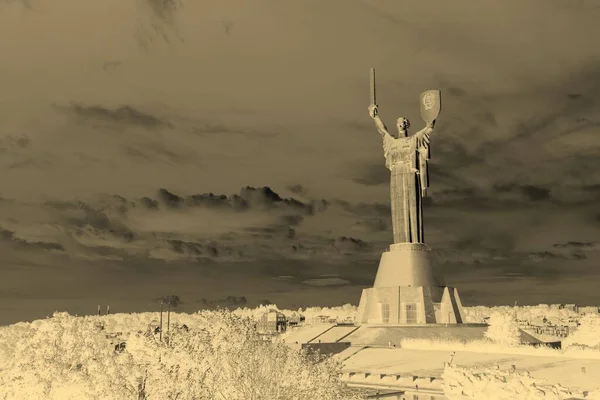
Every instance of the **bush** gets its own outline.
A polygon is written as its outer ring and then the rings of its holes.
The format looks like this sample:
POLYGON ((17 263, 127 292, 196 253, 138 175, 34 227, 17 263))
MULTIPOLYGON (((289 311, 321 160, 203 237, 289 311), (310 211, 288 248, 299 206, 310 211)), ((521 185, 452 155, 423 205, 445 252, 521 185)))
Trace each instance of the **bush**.
POLYGON ((520 331, 517 322, 514 317, 510 312, 500 312, 498 311, 491 314, 488 322, 489 326, 485 334, 486 338, 496 343, 511 346, 515 346, 520 344, 520 331))
POLYGON ((586 314, 579 319, 580 324, 575 331, 566 338, 562 343, 563 348, 566 348, 576 346, 582 348, 600 348, 600 315, 596 314, 586 314))
MULTIPOLYGON (((174 326, 169 333, 163 332, 163 342, 152 334, 134 333, 125 339, 126 347, 123 353, 115 352, 105 335, 96 325, 99 317, 73 317, 65 313, 55 313, 52 318, 0 329, 0 354, 7 357, 0 376, 0 399, 32 399, 66 400, 109 399, 138 399, 138 384, 144 380, 143 399, 180 400, 204 399, 217 400, 258 400, 345 399, 345 385, 340 378, 341 365, 331 358, 320 361, 316 358, 290 348, 279 342, 264 342, 256 332, 250 319, 237 316, 226 310, 214 311, 203 311, 187 317, 194 322, 189 330, 174 326)), ((124 334, 140 331, 140 315, 114 314, 105 318, 121 329, 124 334)))

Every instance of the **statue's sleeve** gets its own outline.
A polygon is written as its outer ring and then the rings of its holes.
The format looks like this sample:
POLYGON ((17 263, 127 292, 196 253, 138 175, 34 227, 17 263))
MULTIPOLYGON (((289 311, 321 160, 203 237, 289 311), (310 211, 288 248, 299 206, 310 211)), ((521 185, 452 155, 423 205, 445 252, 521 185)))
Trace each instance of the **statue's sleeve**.
POLYGON ((429 185, 428 163, 429 155, 429 146, 419 148, 419 173, 422 195, 424 198, 427 194, 427 189, 429 185))
POLYGON ((431 132, 431 128, 426 128, 416 133, 418 144, 417 144, 419 163, 419 175, 422 194, 424 198, 427 194, 427 189, 429 185, 428 165, 428 161, 430 157, 430 140, 429 135, 431 132))

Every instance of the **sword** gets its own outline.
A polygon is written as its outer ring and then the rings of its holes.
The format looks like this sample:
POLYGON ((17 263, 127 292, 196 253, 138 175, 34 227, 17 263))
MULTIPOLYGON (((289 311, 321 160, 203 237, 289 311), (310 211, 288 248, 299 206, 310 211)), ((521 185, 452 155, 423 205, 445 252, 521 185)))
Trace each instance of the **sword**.
POLYGON ((377 105, 376 100, 376 96, 375 77, 375 68, 371 68, 370 71, 370 97, 371 103, 369 104, 376 105, 377 105))

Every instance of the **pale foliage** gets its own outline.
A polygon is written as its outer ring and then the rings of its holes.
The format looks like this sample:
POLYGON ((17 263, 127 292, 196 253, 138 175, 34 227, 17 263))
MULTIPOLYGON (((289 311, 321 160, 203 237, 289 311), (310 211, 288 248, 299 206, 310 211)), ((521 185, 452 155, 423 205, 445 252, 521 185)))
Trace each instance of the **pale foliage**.
POLYGON ((529 321, 533 323, 541 323, 544 317, 550 322, 557 324, 568 324, 570 320, 577 319, 579 315, 575 312, 566 308, 560 309, 558 307, 545 304, 531 306, 504 306, 490 307, 482 306, 464 307, 465 317, 466 322, 471 323, 484 323, 486 317, 490 317, 493 312, 500 312, 516 314, 517 318, 521 320, 529 321))
POLYGON ((314 322, 318 316, 326 316, 335 319, 339 322, 350 320, 353 321, 357 312, 357 307, 350 304, 346 304, 341 306, 329 307, 314 307, 300 308, 296 310, 280 309, 274 304, 266 306, 260 306, 254 309, 248 308, 239 308, 233 311, 234 314, 239 316, 257 319, 266 312, 271 309, 277 310, 288 316, 289 316, 295 313, 303 315, 308 323, 314 322))
POLYGON ((137 399, 138 384, 145 379, 145 394, 147 399, 176 400, 206 399, 249 400, 344 399, 345 385, 340 379, 340 364, 332 359, 318 360, 280 344, 262 341, 253 328, 253 322, 226 311, 203 311, 193 315, 172 315, 172 320, 186 320, 190 331, 178 328, 174 322, 168 337, 165 329, 162 343, 154 334, 136 333, 145 330, 145 324, 155 319, 156 313, 136 314, 117 314, 101 317, 74 317, 64 313, 55 313, 52 318, 0 328, 0 351, 2 367, 0 375, 0 399, 47 399, 51 400, 88 399, 137 399), (116 353, 104 334, 116 328, 125 334, 127 346, 124 353, 116 353), (95 326, 101 319, 107 328, 103 331, 95 326))
POLYGON ((514 318, 514 314, 509 312, 497 311, 491 314, 488 321, 489 326, 484 335, 488 339, 496 343, 509 346, 517 346, 520 342, 520 331, 517 322, 514 318))
POLYGON ((483 369, 474 368, 470 369, 446 365, 442 376, 444 393, 449 400, 483 399, 490 400, 561 400, 574 398, 574 394, 567 389, 557 384, 548 384, 541 380, 533 378, 529 372, 508 371, 491 368, 483 369))
POLYGON ((114 355, 103 334, 95 327, 93 322, 84 318, 76 318, 64 313, 55 313, 51 319, 35 321, 27 326, 21 323, 15 331, 11 331, 10 327, 3 329, 0 344, 3 349, 2 363, 4 368, 0 377, 0 398, 11 399, 54 399, 87 398, 91 399, 112 398, 118 399, 131 397, 137 390, 135 378, 139 373, 130 354, 114 355))
POLYGON ((529 356, 562 357, 572 359, 587 359, 600 360, 600 351, 576 346, 560 349, 556 349, 544 346, 540 346, 520 345, 518 346, 493 343, 488 340, 477 340, 466 342, 447 340, 419 339, 401 339, 400 346, 406 349, 421 350, 456 351, 478 353, 489 353, 523 355, 529 356))
POLYGON ((567 348, 569 347, 576 346, 600 349, 600 315, 596 314, 588 314, 583 316, 579 320, 580 326, 562 342, 563 347, 567 348))

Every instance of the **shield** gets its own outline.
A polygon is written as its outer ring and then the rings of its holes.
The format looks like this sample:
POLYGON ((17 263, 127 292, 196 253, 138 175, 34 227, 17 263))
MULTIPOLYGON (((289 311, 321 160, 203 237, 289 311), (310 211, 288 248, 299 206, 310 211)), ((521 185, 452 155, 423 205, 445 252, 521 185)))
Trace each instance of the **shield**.
POLYGON ((422 119, 428 124, 432 124, 437 118, 441 110, 441 94, 440 90, 428 90, 420 94, 420 110, 422 119))

